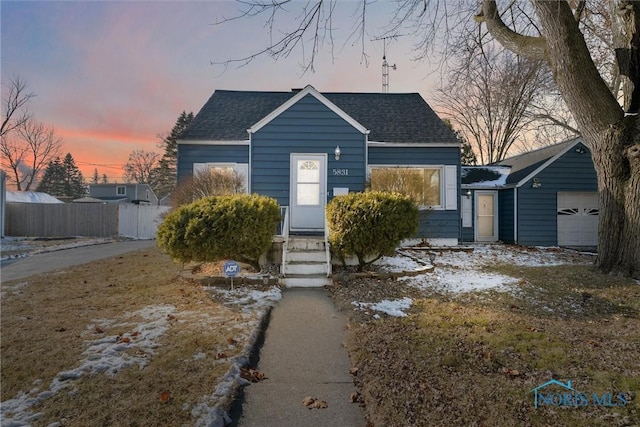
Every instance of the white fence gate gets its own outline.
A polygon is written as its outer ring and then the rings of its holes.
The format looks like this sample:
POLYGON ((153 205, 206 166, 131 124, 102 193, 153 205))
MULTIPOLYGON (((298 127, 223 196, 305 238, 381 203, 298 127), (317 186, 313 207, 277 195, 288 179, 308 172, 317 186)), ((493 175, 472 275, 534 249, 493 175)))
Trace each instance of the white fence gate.
POLYGON ((165 206, 137 205, 133 204, 120 204, 118 212, 118 234, 122 236, 141 239, 154 239, 157 231, 158 225, 162 222, 163 214, 167 212, 170 208, 165 206))

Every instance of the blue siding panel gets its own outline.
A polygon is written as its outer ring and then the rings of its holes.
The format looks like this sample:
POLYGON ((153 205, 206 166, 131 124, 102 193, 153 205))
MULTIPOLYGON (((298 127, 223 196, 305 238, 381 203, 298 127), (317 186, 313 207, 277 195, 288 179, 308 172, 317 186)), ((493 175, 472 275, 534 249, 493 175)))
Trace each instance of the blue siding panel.
POLYGON ((498 202, 499 240, 505 243, 515 243, 514 238, 514 193, 515 189, 507 189, 499 191, 498 202))
POLYGON ((458 147, 409 147, 405 146, 399 147, 383 147, 372 145, 369 148, 369 165, 456 165, 460 166, 460 152, 458 147))
POLYGON ((527 181, 518 190, 518 243, 523 245, 540 246, 557 246, 557 192, 597 192, 597 176, 588 150, 584 146, 579 145, 587 151, 583 154, 577 153, 574 148, 570 150, 536 176, 541 183, 541 187, 536 189, 532 188, 532 180, 527 181))
POLYGON ((421 210, 420 215, 420 223, 417 238, 440 238, 459 239, 459 210, 452 211, 440 210, 421 210))

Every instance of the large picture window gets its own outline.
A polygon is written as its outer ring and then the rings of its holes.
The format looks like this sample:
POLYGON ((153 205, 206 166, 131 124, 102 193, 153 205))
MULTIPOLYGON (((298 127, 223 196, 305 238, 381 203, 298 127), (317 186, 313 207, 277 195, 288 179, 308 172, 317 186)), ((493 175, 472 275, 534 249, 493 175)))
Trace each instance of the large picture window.
POLYGON ((442 180, 442 167, 372 167, 370 175, 371 190, 378 191, 396 192, 408 195, 413 200, 420 206, 439 208, 443 208, 442 180))
POLYGON ((248 172, 248 164, 238 163, 193 163, 193 170, 194 174, 210 171, 224 174, 228 174, 232 181, 227 184, 232 187, 229 192, 234 193, 238 192, 247 193, 249 189, 248 172))

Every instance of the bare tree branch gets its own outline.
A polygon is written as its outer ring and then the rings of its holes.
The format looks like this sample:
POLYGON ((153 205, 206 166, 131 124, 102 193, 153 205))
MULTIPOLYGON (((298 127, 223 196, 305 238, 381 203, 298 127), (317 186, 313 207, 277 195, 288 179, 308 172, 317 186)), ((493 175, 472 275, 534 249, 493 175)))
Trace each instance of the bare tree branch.
POLYGON ((439 88, 436 95, 436 100, 443 114, 449 117, 473 147, 482 164, 494 163, 507 157, 511 150, 523 141, 535 118, 528 111, 545 83, 544 73, 540 63, 520 58, 491 46, 486 46, 483 51, 472 51, 469 58, 462 58, 460 67, 456 69, 457 79, 446 83, 439 88))
POLYGON ((212 61, 211 65, 222 65, 226 67, 232 64, 238 64, 242 67, 250 63, 255 59, 265 54, 275 59, 286 58, 299 47, 302 51, 302 64, 303 74, 310 70, 314 71, 315 60, 320 48, 324 44, 325 38, 333 39, 331 20, 336 0, 318 0, 314 3, 310 1, 304 6, 301 13, 294 21, 298 24, 293 30, 280 33, 276 36, 276 21, 280 12, 286 12, 284 6, 290 3, 290 0, 276 1, 255 0, 238 2, 247 6, 246 10, 242 11, 236 16, 224 19, 213 25, 218 25, 248 17, 266 16, 265 26, 268 30, 270 41, 268 46, 249 55, 242 57, 225 60, 220 62, 212 61), (311 48, 307 54, 305 42, 310 40, 311 48), (325 1, 328 5, 329 11, 324 13, 325 1))
POLYGON ((29 191, 41 171, 45 169, 49 162, 59 155, 62 144, 62 139, 56 136, 53 126, 42 123, 30 118, 15 129, 17 135, 3 135, 0 140, 0 151, 3 155, 2 166, 11 170, 18 191, 29 191))
POLYGON ((128 182, 144 184, 149 184, 152 172, 156 166, 161 156, 159 153, 141 150, 134 150, 129 154, 128 162, 124 165, 125 177, 128 182))
POLYGON ((14 76, 8 83, 2 83, 3 88, 3 92, 7 92, 2 100, 3 106, 3 118, 0 127, 0 138, 21 126, 31 117, 25 106, 35 95, 26 91, 26 82, 18 76, 14 76))

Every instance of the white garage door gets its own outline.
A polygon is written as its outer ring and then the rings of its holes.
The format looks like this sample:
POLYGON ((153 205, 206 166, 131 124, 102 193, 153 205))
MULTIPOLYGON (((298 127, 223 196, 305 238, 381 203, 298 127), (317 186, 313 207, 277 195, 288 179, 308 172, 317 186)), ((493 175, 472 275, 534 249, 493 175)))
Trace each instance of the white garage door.
POLYGON ((559 192, 557 195, 557 220, 558 246, 597 246, 598 238, 598 194, 594 192, 559 192))

